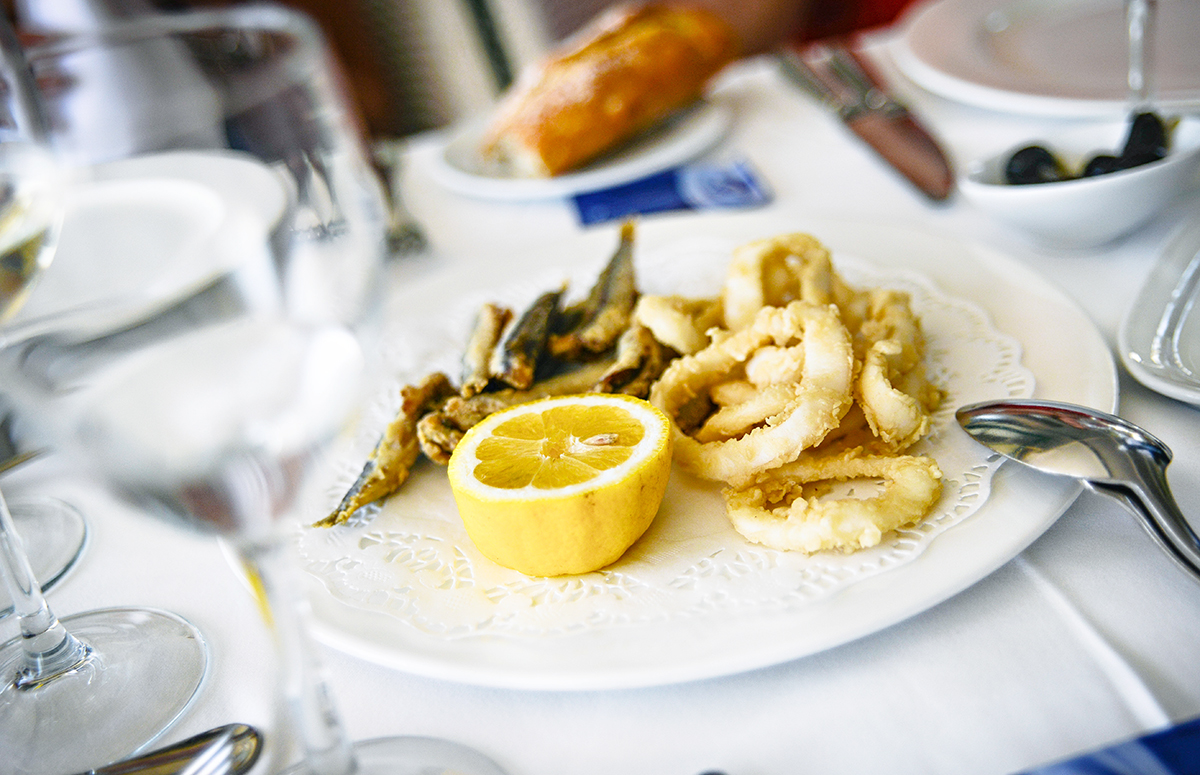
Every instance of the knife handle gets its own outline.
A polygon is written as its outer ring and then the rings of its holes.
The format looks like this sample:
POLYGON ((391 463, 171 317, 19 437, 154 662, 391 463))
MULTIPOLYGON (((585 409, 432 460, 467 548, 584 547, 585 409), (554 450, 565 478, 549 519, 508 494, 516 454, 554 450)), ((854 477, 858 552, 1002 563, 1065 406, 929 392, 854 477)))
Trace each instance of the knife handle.
POLYGON ((892 98, 880 79, 852 48, 833 43, 817 43, 800 50, 786 49, 779 55, 784 74, 808 93, 835 110, 843 123, 929 198, 936 202, 946 201, 953 189, 954 176, 949 162, 939 145, 901 102, 892 98))
POLYGON ((855 91, 861 104, 867 109, 895 113, 906 112, 905 106, 890 95, 886 86, 860 54, 852 49, 840 46, 830 46, 829 50, 829 65, 834 74, 855 91))
POLYGON ((813 98, 835 109, 841 109, 839 101, 833 91, 802 57, 798 52, 785 48, 778 53, 777 58, 785 75, 813 98))

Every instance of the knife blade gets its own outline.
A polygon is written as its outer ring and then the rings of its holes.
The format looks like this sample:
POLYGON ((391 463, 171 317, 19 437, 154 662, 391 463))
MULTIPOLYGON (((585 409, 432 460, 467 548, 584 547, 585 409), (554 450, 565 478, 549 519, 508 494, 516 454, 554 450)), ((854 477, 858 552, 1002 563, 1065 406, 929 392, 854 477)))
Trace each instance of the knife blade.
POLYGON ((804 52, 786 48, 779 57, 784 74, 805 91, 835 111, 845 126, 930 199, 939 202, 946 200, 954 188, 954 175, 950 162, 938 143, 902 102, 891 96, 882 82, 856 51, 839 46, 812 46, 804 52))

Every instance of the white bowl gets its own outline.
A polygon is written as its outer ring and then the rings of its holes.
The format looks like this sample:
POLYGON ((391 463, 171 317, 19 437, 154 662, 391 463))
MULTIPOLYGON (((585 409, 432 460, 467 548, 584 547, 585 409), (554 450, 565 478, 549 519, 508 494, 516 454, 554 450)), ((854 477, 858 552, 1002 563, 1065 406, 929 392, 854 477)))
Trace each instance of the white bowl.
POLYGON ((1037 184, 1013 185, 1004 182, 1003 170, 1006 160, 1019 148, 1035 144, 1051 149, 1075 175, 1097 153, 1119 154, 1127 132, 1128 120, 1079 124, 1057 132, 1052 137, 1032 138, 991 158, 969 166, 958 182, 962 196, 982 211, 1045 244, 1065 248, 1095 247, 1126 236, 1148 222, 1176 197, 1195 186, 1200 168, 1200 117, 1185 117, 1171 130, 1169 154, 1162 160, 1130 169, 1089 178, 1037 184))

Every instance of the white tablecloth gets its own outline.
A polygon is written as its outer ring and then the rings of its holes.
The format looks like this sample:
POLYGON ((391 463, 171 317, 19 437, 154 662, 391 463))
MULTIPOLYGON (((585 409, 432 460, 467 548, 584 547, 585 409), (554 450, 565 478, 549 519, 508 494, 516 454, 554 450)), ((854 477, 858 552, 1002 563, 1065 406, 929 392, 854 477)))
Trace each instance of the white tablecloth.
MULTIPOLYGON (((321 655, 349 732, 355 738, 407 734, 448 737, 479 748, 513 775, 692 775, 717 768, 732 775, 837 774, 1003 775, 1200 715, 1200 585, 1176 568, 1121 506, 1086 493, 1026 551, 969 589, 901 623, 826 652, 752 672, 663 687, 608 691, 528 691, 479 687, 407 674, 323 647, 321 655)), ((1198 209, 1195 197, 1116 247, 1072 254, 1040 250, 956 200, 940 207, 926 202, 822 109, 785 82, 768 61, 748 61, 727 73, 719 92, 738 107, 733 130, 718 152, 748 156, 769 181, 781 210, 912 226, 996 246, 1025 262, 1075 299, 1114 347, 1120 320, 1178 218, 1198 209)), ((210 676, 196 705, 163 739, 174 740, 232 720, 269 726, 273 672, 270 644, 255 607, 216 542, 148 519, 48 458, 4 478, 6 495, 50 491, 83 508, 91 525, 91 541, 77 569, 48 596, 59 616, 98 607, 150 605, 176 611, 202 628, 214 654, 210 676)), ((397 260, 389 272, 396 285, 453 275, 475 289, 511 280, 509 257, 579 236, 580 228, 566 203, 505 204, 469 199, 439 188, 428 175, 437 138, 418 138, 409 155, 404 188, 409 207, 428 231, 433 251, 397 260)), ((1121 374, 1120 414, 1162 438, 1176 452, 1170 480, 1185 511, 1200 513, 1200 412, 1154 393, 1121 374)), ((1048 122, 989 113, 936 99, 898 80, 898 86, 937 132, 960 166, 972 158, 1038 134, 1048 122)), ((16 634, 16 623, 0 620, 0 637, 16 634)))

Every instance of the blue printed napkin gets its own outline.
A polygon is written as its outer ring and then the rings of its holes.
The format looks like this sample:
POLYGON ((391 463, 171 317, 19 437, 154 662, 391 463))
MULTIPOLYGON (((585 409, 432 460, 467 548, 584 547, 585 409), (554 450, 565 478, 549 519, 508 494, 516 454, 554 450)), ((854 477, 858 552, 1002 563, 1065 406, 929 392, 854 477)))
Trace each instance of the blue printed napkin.
POLYGON ((1019 775, 1200 775, 1200 718, 1181 724, 1066 761, 1052 764, 1025 772, 1019 775))
POLYGON ((725 163, 695 163, 671 169, 628 183, 601 190, 577 194, 573 199, 581 224, 586 226, 626 218, 630 216, 682 210, 746 208, 764 205, 771 200, 771 192, 748 161, 739 160, 725 163))

